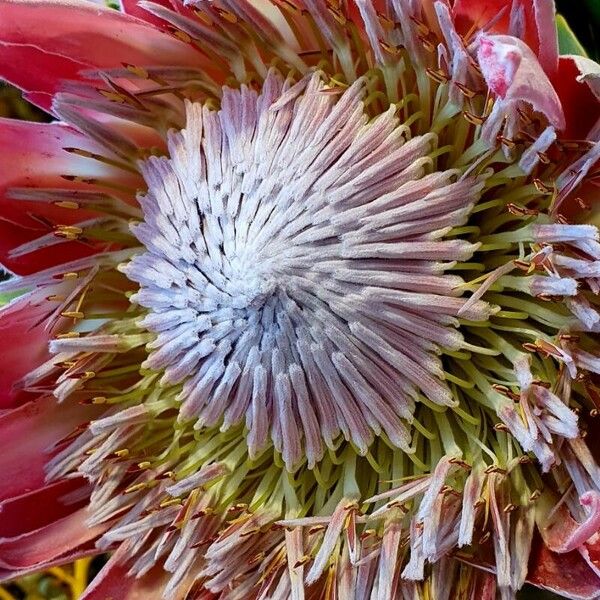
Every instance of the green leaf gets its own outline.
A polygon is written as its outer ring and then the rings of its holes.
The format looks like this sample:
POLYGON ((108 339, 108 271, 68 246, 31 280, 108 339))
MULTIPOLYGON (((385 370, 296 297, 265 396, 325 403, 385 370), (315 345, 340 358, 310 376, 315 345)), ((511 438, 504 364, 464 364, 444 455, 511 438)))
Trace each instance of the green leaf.
POLYGON ((0 307, 1 307, 7 304, 12 300, 28 291, 27 289, 22 289, 17 291, 2 293, 0 293, 0 307))
POLYGON ((559 14, 556 18, 559 47, 559 53, 562 55, 567 54, 587 57, 588 55, 586 51, 577 38, 575 34, 563 16, 559 14))

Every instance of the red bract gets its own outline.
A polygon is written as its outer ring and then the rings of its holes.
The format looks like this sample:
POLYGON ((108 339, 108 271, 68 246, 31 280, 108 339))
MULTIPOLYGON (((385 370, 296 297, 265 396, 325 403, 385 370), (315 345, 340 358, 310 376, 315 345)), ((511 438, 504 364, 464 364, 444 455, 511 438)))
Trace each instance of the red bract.
POLYGON ((488 599, 513 596, 526 581, 576 599, 600 597, 600 468, 592 452, 600 399, 600 246, 597 227, 585 223, 597 191, 600 150, 600 67, 585 57, 559 56, 552 0, 181 0, 122 1, 121 11, 83 0, 0 0, 0 75, 56 120, 45 125, 0 119, 0 262, 13 276, 0 289, 24 293, 0 311, 0 439, 0 579, 8 579, 98 552, 115 553, 85 594, 85 600, 161 598, 390 600, 413 597, 488 599))

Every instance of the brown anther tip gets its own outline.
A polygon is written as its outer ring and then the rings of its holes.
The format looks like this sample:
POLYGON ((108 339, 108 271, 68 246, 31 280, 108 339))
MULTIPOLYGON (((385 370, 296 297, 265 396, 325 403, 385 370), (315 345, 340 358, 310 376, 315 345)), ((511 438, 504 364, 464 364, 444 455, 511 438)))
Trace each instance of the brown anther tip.
POLYGON ((468 471, 472 470, 472 466, 465 461, 461 459, 457 458, 454 457, 449 460, 450 464, 456 465, 468 471))
POLYGON ((479 498, 473 505, 474 508, 477 509, 485 505, 486 503, 486 502, 483 498, 479 498))
POLYGON ((388 508, 395 508, 399 510, 403 513, 406 514, 409 510, 405 504, 405 503, 396 500, 389 503, 387 504, 388 508))
POLYGON ((549 382, 538 379, 534 379, 532 382, 532 384, 544 387, 548 389, 551 387, 551 383, 549 382))
POLYGON ((55 226, 56 232, 62 232, 66 234, 68 233, 72 234, 76 234, 78 235, 80 234, 84 231, 81 227, 73 225, 68 225, 60 224, 55 226))
POLYGON ((568 342, 572 342, 576 343, 580 341, 580 337, 579 335, 571 334, 560 334, 559 336, 559 340, 561 341, 568 342))
POLYGON ((541 180, 539 178, 535 178, 534 180, 533 178, 533 183, 538 192, 545 194, 551 193, 553 189, 553 187, 546 184, 541 180))
POLYGON ((508 432, 509 430, 507 426, 503 423, 496 423, 493 428, 497 431, 508 432))
POLYGON ((431 31, 427 25, 422 21, 415 16, 410 14, 409 18, 414 22, 418 29, 420 34, 423 35, 428 35, 432 32, 431 31))
POLYGON ((514 149, 517 145, 516 141, 501 135, 497 135, 497 140, 503 145, 510 149, 514 149))
POLYGON ((64 311, 60 313, 62 317, 76 319, 83 319, 85 315, 84 314, 83 312, 79 311, 64 311))
POLYGON ((194 13, 196 17, 200 20, 206 25, 210 27, 214 27, 214 23, 213 21, 209 16, 209 15, 200 10, 196 9, 194 9, 194 13))
POLYGON ((183 520, 178 520, 174 522, 166 529, 166 533, 171 533, 175 531, 180 530, 185 523, 185 521, 183 520))
POLYGON ((463 111, 463 113, 462 114, 466 121, 473 125, 480 126, 484 124, 486 119, 484 117, 478 116, 468 111, 463 111))
POLYGON ((166 499, 159 503, 159 508, 165 508, 176 505, 181 504, 182 504, 182 499, 180 498, 168 498, 170 499, 166 499))
POLYGON ((479 540, 479 544, 484 544, 490 539, 491 535, 492 534, 488 531, 482 536, 481 536, 479 540))
POLYGON ((529 115, 527 114, 523 108, 517 108, 517 112, 520 116, 523 121, 527 124, 531 124, 533 122, 529 115))
POLYGON ((504 385, 498 384, 492 384, 492 388, 496 391, 502 394, 506 394, 509 392, 509 388, 504 385))
POLYGON ((439 84, 444 84, 448 82, 450 78, 443 70, 437 69, 427 68, 426 71, 427 76, 434 81, 439 84))
POLYGON ((81 424, 76 427, 69 433, 60 440, 58 441, 61 443, 66 441, 71 440, 76 437, 89 427, 89 420, 88 422, 81 424))
POLYGON ((78 234, 73 233, 71 232, 67 232, 59 230, 53 232, 54 236, 63 239, 71 241, 75 240, 78 238, 78 234))
POLYGON ((292 0, 273 0, 275 4, 288 8, 292 10, 300 12, 300 8, 295 5, 292 0))
POLYGON ((214 9, 220 17, 224 19, 226 21, 232 24, 237 24, 238 20, 236 15, 224 9, 215 6, 214 9))
POLYGON ((239 534, 239 537, 242 538, 254 535, 260 532, 261 530, 260 528, 256 527, 247 530, 239 534))
POLYGON ((436 45, 429 40, 426 36, 422 35, 418 36, 418 38, 420 41, 423 47, 427 52, 432 53, 436 50, 436 45))
POLYGON ((293 565, 293 569, 297 569, 312 560, 312 557, 309 555, 304 555, 293 565))
POLYGON ((327 8, 331 15, 333 16, 337 23, 343 27, 345 27, 347 23, 347 20, 343 12, 337 7, 328 2, 327 4, 327 8))
POLYGON ((52 204, 60 208, 75 210, 73 209, 79 209, 80 207, 79 203, 71 201, 57 201, 52 204))
POLYGON ((70 175, 61 175, 60 177, 68 181, 73 182, 78 182, 83 183, 92 184, 96 183, 97 180, 94 178, 86 178, 78 176, 70 175))
POLYGON ((183 42, 188 44, 192 43, 193 39, 189 34, 179 29, 172 27, 170 30, 173 36, 183 42))
POLYGON ((401 53, 402 47, 403 46, 396 46, 388 43, 382 40, 379 40, 379 43, 382 48, 389 54, 393 56, 397 56, 401 53))
POLYGON ((249 560, 248 564, 251 565, 255 565, 263 561, 265 557, 266 556, 264 552, 260 552, 254 556, 249 560))
POLYGON ((513 203, 508 203, 506 207, 509 212, 510 213, 517 216, 535 216, 539 215, 539 211, 534 209, 530 209, 526 207, 520 206, 513 203))
POLYGON ((592 417, 597 417, 600 413, 600 411, 596 408, 589 410, 589 415, 592 417))
POLYGON ((505 514, 509 514, 517 510, 518 506, 512 503, 508 503, 503 509, 503 511, 505 514))
POLYGON ((505 474, 507 473, 506 469, 501 468, 497 465, 491 465, 485 469, 483 473, 490 474, 505 474))
POLYGON ((360 537, 361 541, 363 541, 377 534, 376 530, 372 529, 366 529, 361 533, 359 537, 360 537))
POLYGON ((329 87, 325 86, 327 87, 322 88, 319 93, 323 95, 340 95, 344 92, 344 88, 340 87, 329 87))
MULTIPOLYGON (((86 372, 75 373, 68 376, 71 379, 75 379, 80 380, 82 381, 91 379, 95 377, 96 375, 97 374, 93 371, 84 371, 86 372)), ((91 400, 90 398, 90 402, 91 404, 91 400)))
POLYGON ((513 264, 518 268, 526 272, 530 271, 531 268, 535 266, 523 260, 518 259, 514 259, 513 264))
POLYGON ((534 353, 539 351, 540 349, 536 344, 528 342, 522 344, 522 347, 526 350, 534 353))
POLYGON ((577 203, 582 209, 587 211, 591 209, 591 204, 580 197, 576 197, 575 200, 577 203))
POLYGON ((537 154, 539 161, 543 164, 548 164, 551 162, 549 157, 546 153, 542 152, 537 152, 537 154))
POLYGON ((63 339, 67 339, 78 338, 80 335, 80 333, 75 331, 71 331, 71 332, 62 333, 56 335, 56 339, 58 340, 63 339))
POLYGON ((536 490, 533 491, 529 497, 529 501, 531 502, 535 502, 541 495, 541 491, 536 489, 536 490))
POLYGON ((76 365, 78 363, 75 361, 60 361, 55 363, 54 362, 54 366, 58 368, 64 369, 68 369, 76 365))
POLYGON ((463 84, 459 82, 454 82, 454 84, 460 91, 463 95, 469 99, 473 99, 477 94, 477 92, 469 88, 463 84))
POLYGON ((149 74, 147 70, 142 67, 136 66, 132 64, 126 63, 121 63, 123 67, 133 74, 141 78, 145 79, 149 79, 149 74))
POLYGON ((579 148, 579 143, 575 141, 561 141, 560 144, 561 147, 566 150, 578 150, 579 148))
POLYGON ((440 494, 444 496, 449 495, 455 496, 456 497, 460 497, 461 495, 459 492, 452 487, 448 485, 446 485, 440 490, 440 494))
POLYGON ((107 90, 100 88, 95 88, 98 93, 111 102, 115 102, 119 104, 125 104, 127 101, 126 97, 116 91, 112 90, 107 90))
POLYGON ((531 464, 532 462, 531 458, 528 456, 524 455, 519 458, 519 463, 523 465, 527 464, 531 464))
POLYGON ((316 533, 317 533, 326 529, 326 526, 324 525, 315 525, 308 530, 308 534, 310 535, 316 533))
POLYGON ((214 542, 218 539, 218 535, 213 535, 203 539, 197 542, 190 546, 192 548, 198 548, 203 546, 212 544, 214 542))
POLYGON ((395 26, 395 22, 385 15, 378 12, 377 17, 379 21, 383 28, 389 31, 390 31, 394 30, 395 26))

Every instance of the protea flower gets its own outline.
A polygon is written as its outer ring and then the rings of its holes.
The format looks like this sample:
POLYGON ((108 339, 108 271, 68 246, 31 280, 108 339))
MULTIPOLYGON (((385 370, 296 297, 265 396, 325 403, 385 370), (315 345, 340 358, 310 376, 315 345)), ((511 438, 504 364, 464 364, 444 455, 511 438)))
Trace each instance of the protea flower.
POLYGON ((0 261, 14 274, 1 291, 24 291, 0 312, 4 350, 1 370, 0 573, 8 578, 95 552, 113 551, 111 560, 84 596, 89 599, 162 598, 390 600, 408 598, 511 598, 526 580, 577 599, 600 595, 600 468, 595 458, 600 366, 600 246, 596 225, 582 223, 596 184, 594 166, 600 156, 600 67, 584 57, 559 57, 551 0, 271 0, 123 1, 123 13, 80 0, 1 0, 0 5, 0 75, 25 90, 26 97, 59 120, 47 125, 1 120, 0 261))

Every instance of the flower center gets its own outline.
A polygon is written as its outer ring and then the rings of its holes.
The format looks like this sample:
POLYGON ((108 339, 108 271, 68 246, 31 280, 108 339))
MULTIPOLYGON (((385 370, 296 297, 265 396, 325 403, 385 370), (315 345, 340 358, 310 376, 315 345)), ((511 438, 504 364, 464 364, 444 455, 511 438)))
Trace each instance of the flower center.
MULTIPOLYGON (((407 425, 421 396, 440 406, 455 405, 438 357, 441 348, 459 349, 464 345, 454 321, 466 302, 459 298, 462 279, 445 271, 456 261, 469 260, 477 246, 464 240, 444 238, 452 228, 464 224, 484 184, 477 177, 460 177, 459 170, 434 171, 431 156, 437 149, 436 134, 411 136, 410 128, 399 122, 396 105, 372 119, 365 110, 366 81, 362 78, 346 89, 331 89, 317 71, 290 88, 276 71, 271 72, 260 94, 246 88, 225 90, 221 109, 215 112, 198 104, 187 104, 187 129, 170 137, 170 158, 150 158, 142 168, 149 190, 140 200, 146 219, 132 230, 147 249, 124 268, 127 276, 141 285, 133 300, 150 310, 142 324, 157 334, 145 367, 164 370, 163 385, 182 384, 180 420, 197 419, 196 428, 220 424, 224 430, 245 418, 251 458, 265 448, 269 435, 290 469, 300 462, 304 446, 311 467, 323 456, 324 444, 332 448, 340 433, 364 455, 376 435, 385 434, 392 444, 408 451, 411 437, 407 425)), ((478 301, 466 310, 470 319, 483 320, 491 314, 488 305, 478 301)))

